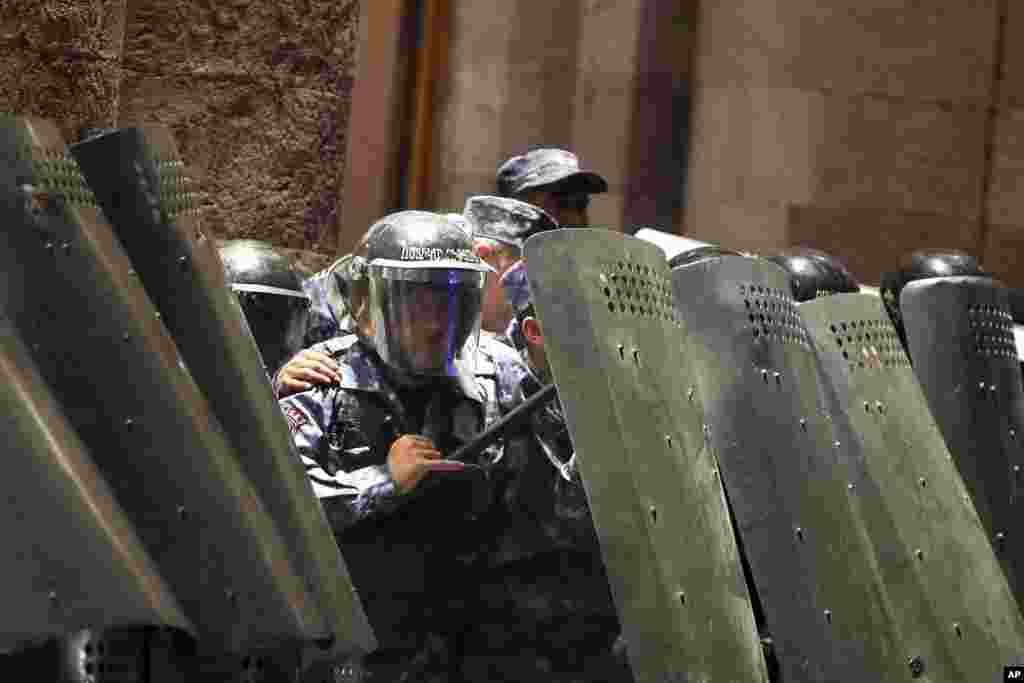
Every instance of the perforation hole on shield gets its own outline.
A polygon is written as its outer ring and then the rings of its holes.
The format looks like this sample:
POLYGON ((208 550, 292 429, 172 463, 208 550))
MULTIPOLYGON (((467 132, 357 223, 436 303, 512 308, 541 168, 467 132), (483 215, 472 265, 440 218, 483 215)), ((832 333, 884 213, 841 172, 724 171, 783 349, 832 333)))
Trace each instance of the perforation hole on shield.
POLYGON ((832 321, 829 327, 833 335, 837 350, 847 362, 849 371, 904 367, 910 367, 910 362, 902 347, 898 334, 890 321, 879 319, 864 319, 832 321))
POLYGON ((798 314, 795 301, 790 293, 780 288, 769 287, 752 283, 739 283, 739 295, 743 298, 753 339, 762 341, 796 345, 806 350, 811 350, 810 337, 798 314))
POLYGON ((33 179, 37 189, 43 192, 62 195, 69 204, 81 206, 96 206, 95 196, 87 185, 76 161, 69 156, 63 149, 33 146, 20 146, 17 153, 20 159, 30 161, 32 165, 33 179))
POLYGON ((680 322, 673 308, 671 284, 668 279, 655 273, 650 267, 627 260, 603 261, 599 279, 599 285, 605 297, 609 312, 614 314, 662 320, 678 326, 680 322))
POLYGON ((192 213, 195 209, 195 196, 191 189, 191 179, 187 176, 184 163, 179 159, 162 159, 158 158, 155 164, 159 178, 159 197, 161 206, 170 219, 184 213, 192 213))
POLYGON ((1001 358, 1019 362, 1013 332, 1013 320, 1009 311, 997 305, 983 304, 969 304, 968 309, 968 317, 971 333, 974 343, 973 349, 976 356, 984 358, 1001 358))

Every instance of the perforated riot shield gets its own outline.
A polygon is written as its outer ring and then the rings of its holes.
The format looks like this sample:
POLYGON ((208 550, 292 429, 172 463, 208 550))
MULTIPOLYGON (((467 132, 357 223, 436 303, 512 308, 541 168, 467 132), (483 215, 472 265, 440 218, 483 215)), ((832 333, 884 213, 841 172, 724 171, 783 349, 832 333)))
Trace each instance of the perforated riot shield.
POLYGON ((259 351, 250 335, 236 297, 229 288, 215 246, 200 228, 185 170, 169 132, 163 128, 121 130, 74 146, 72 151, 105 213, 108 217, 204 395, 241 457, 240 464, 279 527, 294 559, 319 607, 329 616, 330 630, 342 650, 375 648, 373 636, 332 533, 300 463, 284 419, 262 367, 259 351))
POLYGON ((5 466, 0 486, 3 503, 0 526, 5 545, 0 598, 0 652, 32 640, 69 633, 88 626, 165 625, 191 631, 191 626, 142 546, 131 525, 43 381, 9 320, 0 316, 0 430, 3 434, 0 451, 5 466))
MULTIPOLYGON (((787 273, 776 265, 759 258, 726 255, 672 270, 676 310, 686 323, 687 335, 677 335, 675 343, 684 345, 691 357, 710 430, 712 451, 717 456, 764 622, 762 627, 771 637, 782 681, 893 681, 905 679, 906 665, 898 655, 899 635, 891 629, 869 544, 859 532, 848 486, 858 478, 844 451, 835 447, 827 396, 808 332, 793 300, 787 273)), ((693 387, 677 386, 678 393, 693 392, 693 387)))
POLYGON ((1007 289, 989 278, 967 277, 923 279, 906 285, 901 296, 901 310, 914 369, 935 418, 1009 580, 1019 604, 1024 604, 1024 415, 1024 399, 1007 289))
POLYGON ((800 309, 810 329, 836 405, 836 438, 858 463, 862 473, 850 495, 865 534, 872 540, 888 614, 901 635, 901 649, 891 653, 909 663, 912 672, 937 681, 999 681, 1004 664, 1021 663, 1024 652, 1024 623, 962 481, 957 472, 889 318, 878 298, 861 294, 841 294, 802 304, 800 309))
POLYGON ((204 643, 237 651, 267 640, 322 638, 330 633, 310 591, 293 566, 286 544, 262 501, 238 465, 236 454, 199 390, 113 232, 83 186, 75 162, 66 155, 55 126, 9 117, 0 119, 0 150, 5 225, 0 234, 0 267, 5 283, 0 302, 24 337, 41 372, 91 453, 148 551, 204 643))
POLYGON ((694 385, 692 369, 679 344, 680 324, 673 311, 669 275, 663 254, 652 244, 605 230, 557 230, 530 237, 525 246, 529 285, 545 334, 546 349, 579 462, 615 600, 629 646, 630 659, 637 681, 764 681, 767 674, 716 466, 704 440, 699 404, 679 388, 694 385))

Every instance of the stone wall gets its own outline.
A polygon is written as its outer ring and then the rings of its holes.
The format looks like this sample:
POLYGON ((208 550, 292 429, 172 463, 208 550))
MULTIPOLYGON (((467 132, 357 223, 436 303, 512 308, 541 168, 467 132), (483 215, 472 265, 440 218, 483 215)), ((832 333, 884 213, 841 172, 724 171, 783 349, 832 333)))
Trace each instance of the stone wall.
POLYGON ((82 127, 123 127, 143 122, 166 124, 173 130, 184 158, 195 177, 205 226, 218 238, 260 238, 291 250, 304 270, 320 268, 335 256, 360 4, 355 0, 10 0, 0 5, 0 84, 5 110, 56 120, 69 143, 78 139, 82 127))
POLYGON ((538 146, 564 147, 577 152, 583 165, 602 174, 609 182, 609 193, 595 196, 589 213, 593 225, 628 230, 647 224, 670 230, 682 201, 681 177, 686 166, 685 143, 677 134, 686 124, 685 96, 693 35, 694 0, 573 0, 557 3, 538 3, 531 0, 460 0, 451 4, 449 78, 438 87, 434 209, 460 210, 468 194, 493 193, 496 167, 507 158, 538 146))
POLYGON ((112 127, 118 120, 121 56, 124 31, 125 0, 4 0, 0 5, 0 111, 51 119, 58 124, 66 141, 77 141, 81 128, 112 127))
POLYGON ((1013 286, 1024 286, 1024 274, 1014 265, 1024 254, 1024 203, 1017 198, 1024 158, 1024 125, 1018 108, 1024 53, 1013 37, 1014 27, 1024 28, 1024 10, 1007 0, 963 0, 925 4, 912 0, 745 0, 736 3, 704 2, 700 17, 686 231, 698 238, 753 250, 769 250, 792 243, 808 244, 839 255, 862 279, 873 283, 907 251, 923 247, 965 249, 981 259, 983 264, 1013 286))

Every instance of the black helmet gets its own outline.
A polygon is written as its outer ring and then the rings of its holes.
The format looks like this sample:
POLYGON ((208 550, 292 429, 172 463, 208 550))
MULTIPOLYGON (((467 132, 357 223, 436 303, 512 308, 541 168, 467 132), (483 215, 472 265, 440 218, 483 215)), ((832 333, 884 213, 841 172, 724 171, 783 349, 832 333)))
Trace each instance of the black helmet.
MULTIPOLYGON (((422 211, 402 211, 385 217, 371 227, 353 251, 349 272, 352 286, 365 282, 368 286, 368 319, 356 326, 361 337, 376 350, 382 361, 394 370, 415 375, 456 375, 458 362, 463 368, 474 356, 480 325, 482 293, 487 273, 493 270, 475 254, 470 236, 446 216, 422 211)), ((351 300, 353 311, 359 311, 358 303, 351 300)))
POLYGON ((897 271, 884 274, 880 287, 880 292, 884 305, 898 332, 906 349, 906 341, 899 301, 902 290, 909 282, 927 278, 955 276, 988 276, 973 256, 959 250, 918 250, 904 256, 897 271))
POLYGON ((670 269, 687 265, 706 259, 729 255, 740 255, 739 252, 726 249, 714 244, 708 243, 650 228, 639 228, 633 236, 656 245, 665 253, 670 269))
POLYGON ((840 263, 833 257, 821 251, 805 247, 797 247, 784 250, 765 259, 781 266, 790 276, 792 295, 797 302, 809 301, 822 296, 840 293, 855 293, 860 291, 856 278, 840 263))
POLYGON ((301 348, 308 321, 310 298, 303 290, 300 278, 289 260, 266 243, 254 240, 232 240, 220 247, 220 254, 228 283, 237 295, 250 329, 256 341, 268 373, 273 375, 282 364, 301 348))

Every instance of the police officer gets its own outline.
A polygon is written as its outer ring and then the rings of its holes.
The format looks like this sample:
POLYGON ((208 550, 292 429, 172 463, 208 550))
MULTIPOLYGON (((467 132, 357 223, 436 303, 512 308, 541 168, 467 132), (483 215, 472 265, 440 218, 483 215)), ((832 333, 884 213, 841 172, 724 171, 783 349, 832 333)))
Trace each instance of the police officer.
POLYGON ((929 250, 914 251, 903 258, 898 269, 883 275, 880 290, 883 303, 896 328, 904 348, 909 354, 899 300, 902 290, 908 283, 916 280, 934 277, 963 276, 988 276, 974 257, 964 252, 956 250, 929 250))
POLYGON ((475 196, 468 199, 463 214, 473 233, 474 247, 478 256, 494 269, 494 274, 489 276, 484 294, 482 326, 484 330, 494 333, 502 343, 509 343, 504 334, 514 314, 505 299, 500 280, 509 267, 521 258, 522 248, 527 238, 537 233, 558 228, 557 222, 544 211, 533 205, 513 199, 491 196, 475 196))
POLYGON ((379 680, 446 680, 458 666, 456 642, 466 620, 464 607, 471 584, 471 569, 484 542, 477 518, 486 511, 491 495, 480 467, 497 459, 501 449, 492 447, 467 466, 445 458, 500 415, 498 373, 479 374, 474 367, 484 279, 490 268, 475 255, 469 236, 441 215, 407 210, 375 222, 353 253, 349 296, 354 332, 314 346, 335 361, 340 381, 288 397, 280 401, 310 479, 332 525, 381 648, 359 664, 379 680))
POLYGON ((807 247, 793 247, 779 252, 766 258, 780 266, 789 273, 792 293, 795 300, 799 302, 809 301, 821 296, 840 293, 856 293, 860 290, 857 280, 840 262, 827 253, 807 247))
MULTIPOLYGON (((302 284, 312 301, 309 329, 304 347, 308 347, 336 336, 352 333, 352 321, 348 309, 348 295, 351 280, 350 269, 353 254, 347 254, 339 259, 328 268, 314 275, 302 284)), ((329 356, 314 349, 306 348, 291 358, 273 379, 278 398, 311 388, 315 384, 327 384, 341 380, 336 365, 329 356)), ((472 228, 461 214, 446 214, 445 218, 468 236, 472 236, 472 228)))
POLYGON ((347 267, 352 258, 352 254, 346 254, 324 269, 303 281, 302 288, 311 299, 311 307, 308 328, 305 336, 303 349, 331 338, 343 331, 347 331, 352 327, 348 313, 347 294, 348 286, 347 267))
POLYGON ((562 227, 589 227, 588 209, 591 194, 608 192, 608 182, 596 173, 581 169, 576 155, 561 149, 542 148, 532 150, 523 155, 510 158, 499 167, 496 177, 497 195, 518 199, 543 209, 562 227))
MULTIPOLYGON (((619 637, 620 627, 600 553, 598 541, 560 404, 555 400, 533 415, 529 428, 507 442, 502 460, 495 467, 497 510, 491 520, 493 545, 477 578, 479 599, 465 644, 464 678, 474 681, 632 681, 632 677, 619 637)), ((552 380, 544 349, 544 337, 530 300, 523 261, 509 268, 501 283, 516 315, 510 335, 528 363, 529 371, 516 387, 516 402, 522 402, 552 380)))
POLYGON ((267 372, 271 377, 285 361, 302 348, 310 311, 310 297, 304 292, 298 275, 289 260, 266 243, 254 240, 233 240, 224 244, 219 251, 229 284, 238 297, 250 329, 257 343, 267 372))

